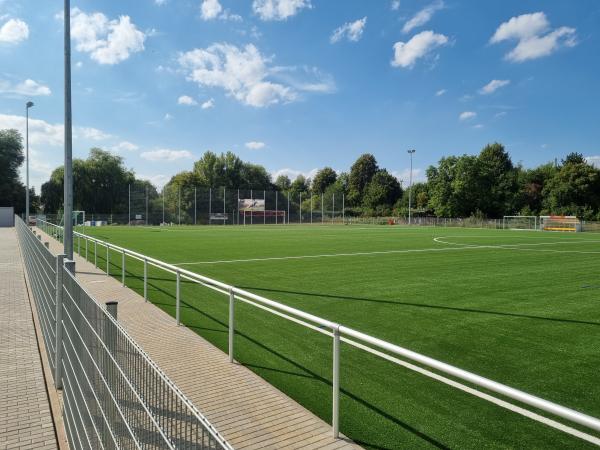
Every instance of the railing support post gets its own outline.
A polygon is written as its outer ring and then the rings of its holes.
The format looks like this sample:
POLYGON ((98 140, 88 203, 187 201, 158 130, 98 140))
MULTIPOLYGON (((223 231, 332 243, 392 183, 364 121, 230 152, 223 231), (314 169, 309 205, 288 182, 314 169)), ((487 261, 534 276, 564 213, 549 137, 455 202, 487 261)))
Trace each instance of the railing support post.
POLYGON ((228 329, 229 335, 228 347, 229 355, 229 362, 233 364, 234 358, 234 347, 235 325, 235 297, 233 289, 230 289, 229 294, 229 325, 228 329))
POLYGON ((109 268, 110 264, 109 259, 109 246, 107 243, 106 248, 106 275, 109 276, 109 268))
POLYGON ((56 265, 55 269, 56 273, 55 284, 55 318, 56 322, 55 339, 55 360, 54 383, 56 389, 62 389, 62 336, 63 332, 62 323, 62 308, 63 280, 63 267, 65 255, 61 254, 56 256, 56 265))
POLYGON ((125 277, 126 270, 125 265, 126 264, 125 259, 125 252, 123 249, 122 254, 122 285, 124 288, 126 284, 125 277))
POLYGON ((97 243, 98 242, 94 241, 94 260, 95 268, 97 268, 98 267, 97 262, 97 243))
POLYGON ((180 325, 180 273, 178 270, 176 273, 176 321, 177 325, 180 325))
POLYGON ((144 259, 144 300, 146 301, 148 300, 147 289, 147 259, 144 259))
POLYGON ((339 436, 339 410, 340 388, 340 337, 339 326, 336 326, 333 330, 333 378, 332 383, 333 387, 332 412, 332 426, 333 436, 336 440, 339 436))
POLYGON ((86 236, 85 241, 85 258, 87 262, 88 260, 88 241, 89 241, 86 236))

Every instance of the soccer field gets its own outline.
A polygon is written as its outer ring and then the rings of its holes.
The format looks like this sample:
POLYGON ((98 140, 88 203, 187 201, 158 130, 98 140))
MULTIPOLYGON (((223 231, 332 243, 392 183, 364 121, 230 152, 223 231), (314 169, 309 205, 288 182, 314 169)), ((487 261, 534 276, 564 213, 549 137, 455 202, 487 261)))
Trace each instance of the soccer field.
MULTIPOLYGON (((414 228, 383 226, 217 226, 213 227, 117 227, 85 228, 87 234, 255 293, 437 359, 596 417, 600 416, 600 264, 600 234, 586 233, 570 234, 454 228, 414 228)), ((592 444, 342 343, 341 364, 341 431, 367 448, 588 448, 592 444)), ((242 303, 236 305, 236 359, 330 423, 331 419, 331 338, 242 303)), ((195 283, 182 283, 182 323, 226 351, 228 298, 195 283)), ((175 277, 155 268, 149 268, 149 300, 174 316, 175 277)), ((142 292, 142 263, 127 259, 127 286, 142 292)), ((111 271, 119 278, 121 258, 115 253, 111 258, 111 271)), ((97 252, 99 267, 106 267, 105 252, 97 252)), ((87 258, 95 259, 91 247, 87 258)))

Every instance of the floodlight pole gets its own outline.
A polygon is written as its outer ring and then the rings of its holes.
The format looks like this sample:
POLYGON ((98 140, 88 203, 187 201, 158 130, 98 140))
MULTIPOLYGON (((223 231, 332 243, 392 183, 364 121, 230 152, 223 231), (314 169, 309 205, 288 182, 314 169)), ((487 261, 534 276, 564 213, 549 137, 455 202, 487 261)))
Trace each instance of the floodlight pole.
POLYGON ((29 100, 26 104, 26 210, 25 221, 28 226, 29 224, 30 204, 29 181, 29 109, 34 106, 34 103, 29 100))
POLYGON ((73 260, 73 220, 72 216, 73 206, 73 182, 72 159, 72 115, 71 92, 71 41, 70 18, 70 0, 64 0, 64 111, 65 115, 64 132, 64 229, 64 250, 65 258, 69 260, 73 260))
POLYGON ((411 225, 411 220, 412 198, 412 186, 413 164, 413 154, 414 154, 416 150, 412 149, 407 151, 410 156, 410 165, 409 186, 409 217, 408 224, 411 225))

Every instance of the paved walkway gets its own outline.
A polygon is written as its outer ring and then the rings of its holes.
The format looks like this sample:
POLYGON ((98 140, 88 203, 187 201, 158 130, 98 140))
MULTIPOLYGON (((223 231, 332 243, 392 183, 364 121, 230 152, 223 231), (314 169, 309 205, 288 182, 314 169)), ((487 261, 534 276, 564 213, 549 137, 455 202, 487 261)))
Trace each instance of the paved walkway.
POLYGON ((57 449, 54 425, 51 415, 30 303, 24 278, 24 268, 20 253, 15 228, 0 228, 0 449, 57 449))
MULTIPOLYGON (((289 449, 293 448, 316 449, 356 449, 361 448, 346 440, 333 438, 330 426, 245 367, 238 364, 229 363, 228 356, 188 328, 176 325, 176 320, 130 289, 123 287, 119 281, 109 277, 84 259, 76 256, 76 266, 77 278, 91 295, 101 302, 119 300, 118 319, 135 340, 236 449, 289 449), (182 364, 181 352, 184 348, 186 357, 182 364)), ((49 241, 51 251, 62 254, 62 245, 37 229, 43 235, 43 241, 49 241)))

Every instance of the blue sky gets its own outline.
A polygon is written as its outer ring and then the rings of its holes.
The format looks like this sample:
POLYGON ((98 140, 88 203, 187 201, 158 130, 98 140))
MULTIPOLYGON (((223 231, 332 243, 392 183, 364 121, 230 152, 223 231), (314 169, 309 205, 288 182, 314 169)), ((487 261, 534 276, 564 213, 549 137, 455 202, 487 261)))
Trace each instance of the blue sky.
MULTIPOLYGON (((74 156, 83 158, 94 145, 124 156, 128 168, 160 185, 178 171, 187 170, 204 151, 233 151, 246 160, 265 165, 271 173, 310 174, 324 165, 345 171, 361 153, 372 152, 381 165, 406 180, 409 162, 406 150, 415 147, 415 177, 422 180, 426 168, 446 155, 478 152, 487 142, 503 142, 515 161, 531 166, 577 151, 600 162, 600 89, 600 3, 595 0, 562 1, 388 0, 124 0, 120 1, 73 0, 73 66, 74 156)), ((31 113, 31 183, 38 187, 62 161, 63 83, 61 2, 25 0, 0 0, 0 128, 23 128, 24 103, 31 98, 36 104, 31 113)))

